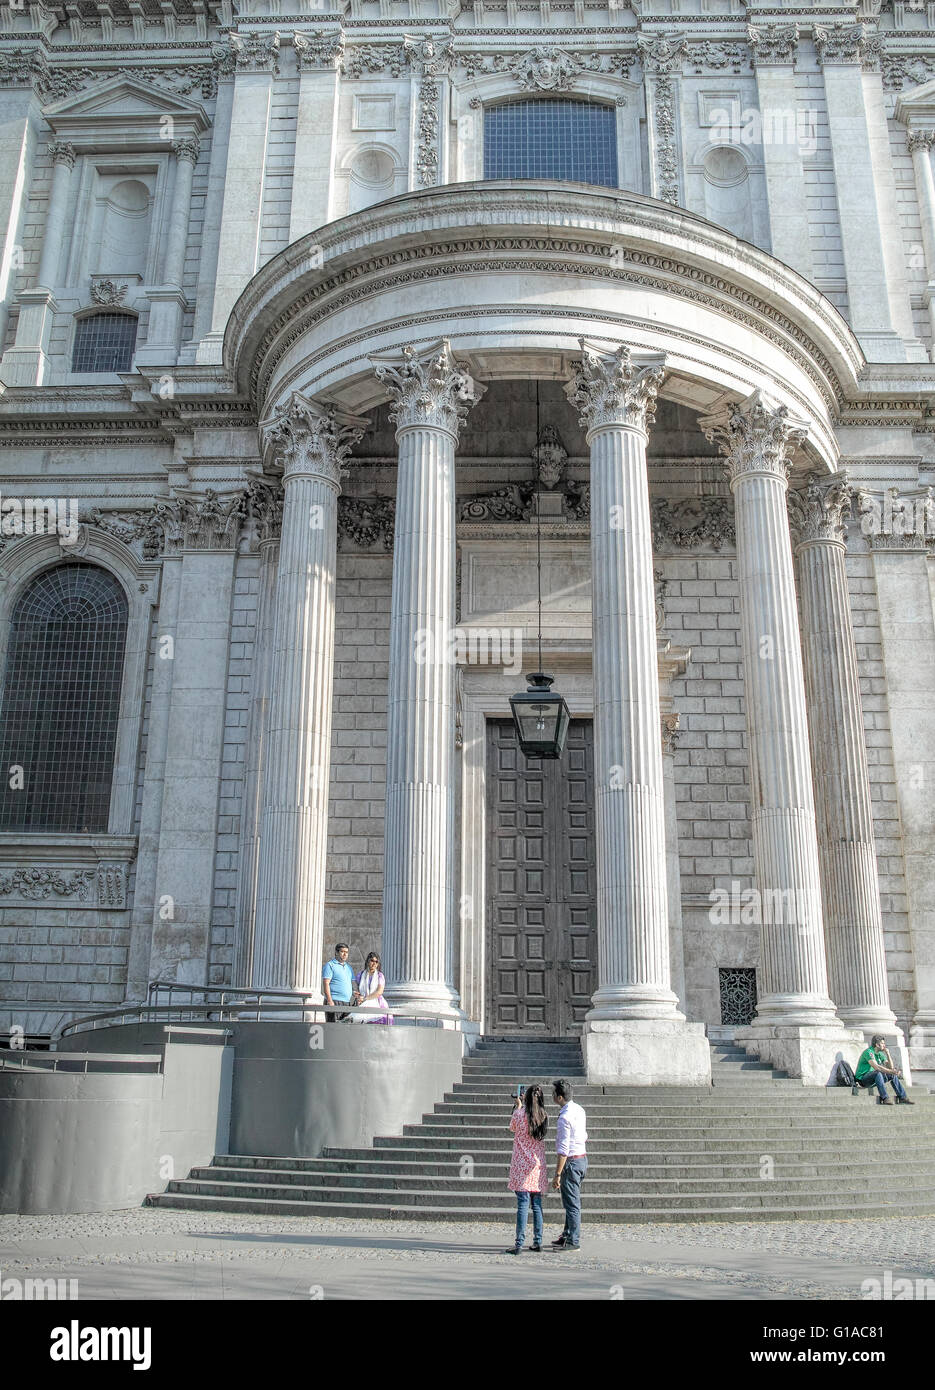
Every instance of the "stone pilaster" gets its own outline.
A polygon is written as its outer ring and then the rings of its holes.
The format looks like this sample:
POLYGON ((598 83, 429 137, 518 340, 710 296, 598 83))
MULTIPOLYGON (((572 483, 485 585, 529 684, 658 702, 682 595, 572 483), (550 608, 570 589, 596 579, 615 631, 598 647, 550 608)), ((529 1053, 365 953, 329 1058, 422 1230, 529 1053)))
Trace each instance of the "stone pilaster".
POLYGON ((175 364, 178 356, 185 300, 182 285, 190 218, 191 199, 194 171, 199 156, 200 144, 196 136, 174 141, 172 148, 175 158, 175 182, 166 235, 161 285, 149 291, 150 313, 146 343, 136 353, 137 364, 154 366, 175 364))
POLYGON ((477 395, 471 376, 453 357, 447 340, 418 352, 408 346, 399 357, 373 359, 374 369, 390 395, 399 448, 394 543, 389 673, 382 948, 388 995, 398 1003, 435 1012, 457 1013, 459 999, 453 987, 453 878, 455 669, 448 657, 448 635, 455 626, 455 454, 460 424, 477 395))
POLYGON ((882 921, 873 834, 870 789, 858 673, 845 566, 846 519, 852 504, 845 478, 822 482, 813 479, 804 489, 789 494, 789 513, 798 564, 806 692, 816 807, 830 991, 842 1021, 869 1034, 896 1032, 896 1019, 889 1005, 882 921))
POLYGON ((261 423, 261 438, 269 470, 282 470, 284 496, 273 630, 268 729, 263 772, 262 825, 257 876, 252 982, 255 988, 294 989, 321 999, 323 924, 332 715, 337 498, 349 451, 361 434, 363 423, 319 407, 295 392, 284 407, 261 423))
POLYGON ((635 357, 625 345, 609 355, 582 341, 582 358, 566 391, 579 413, 591 451, 592 628, 593 638, 596 853, 599 983, 587 1021, 584 1045, 590 1079, 704 1083, 710 1074, 708 1049, 699 1026, 686 1024, 670 985, 665 816, 657 658, 656 599, 646 461, 647 428, 664 374, 664 358, 658 355, 635 357))
POLYGON ((928 282, 923 293, 924 302, 930 306, 935 293, 935 179, 932 166, 932 148, 935 143, 935 130, 912 128, 907 135, 907 145, 912 158, 914 176, 919 205, 920 225, 926 272, 928 282))
POLYGON ((754 1051, 809 1083, 826 1082, 836 1051, 860 1038, 843 1030, 829 995, 822 916, 817 833, 811 775, 804 679, 786 501, 791 452, 805 439, 805 428, 757 392, 741 405, 701 422, 708 437, 717 441, 728 460, 728 473, 734 498, 740 590, 745 694, 752 794, 752 830, 756 882, 760 905, 761 953, 758 1012, 752 1027, 737 1032, 754 1051))
POLYGON ((54 166, 36 286, 20 293, 17 299, 19 310, 15 343, 3 356, 3 379, 8 386, 42 385, 48 374, 48 351, 56 303, 53 295, 60 273, 60 262, 70 204, 71 184, 77 157, 74 147, 67 142, 49 141, 46 150, 54 166))
POLYGON ((247 762, 244 780, 238 863, 238 884, 232 981, 235 986, 248 986, 252 975, 258 862, 263 813, 262 795, 269 713, 270 685, 279 551, 284 493, 278 479, 254 479, 248 487, 249 509, 255 525, 259 564, 259 581, 256 623, 256 639, 247 742, 247 762))
POLYGON ((799 37, 798 25, 793 23, 748 27, 748 36, 756 74, 758 105, 764 125, 761 149, 769 212, 770 242, 773 255, 810 279, 813 274, 807 193, 803 156, 807 143, 817 141, 817 130, 806 124, 808 113, 798 105, 795 68, 799 37), (785 124, 791 117, 795 120, 794 138, 785 124))

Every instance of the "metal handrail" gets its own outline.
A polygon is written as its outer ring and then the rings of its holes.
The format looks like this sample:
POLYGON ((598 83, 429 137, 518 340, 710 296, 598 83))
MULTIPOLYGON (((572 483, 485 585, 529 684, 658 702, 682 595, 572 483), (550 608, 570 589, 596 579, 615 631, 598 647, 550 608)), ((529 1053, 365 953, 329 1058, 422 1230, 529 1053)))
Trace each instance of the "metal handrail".
POLYGON ((0 1049, 0 1070, 12 1069, 27 1072, 45 1072, 63 1070, 87 1073, 91 1063, 91 1070, 97 1070, 102 1064, 146 1068, 155 1073, 162 1071, 162 1058, 160 1054, 153 1055, 98 1053, 85 1054, 79 1053, 24 1052, 20 1050, 0 1049))
MULTIPOLYGON (((229 989, 208 991, 230 996, 226 1001, 209 1004, 184 1004, 132 1005, 71 1020, 55 1034, 54 1040, 107 1026, 116 1026, 122 1023, 222 1022, 282 1015, 302 1015, 297 1021, 304 1023, 327 1023, 331 1014, 351 1011, 351 1005, 315 1003, 310 995, 290 995, 284 991, 237 991, 229 989), (286 995, 289 1002, 271 1002, 268 997, 274 993, 279 997, 286 995)), ((450 1015, 395 1005, 390 1011, 396 1021, 434 1027, 456 1024, 450 1015)), ((199 991, 201 987, 182 987, 199 991)))

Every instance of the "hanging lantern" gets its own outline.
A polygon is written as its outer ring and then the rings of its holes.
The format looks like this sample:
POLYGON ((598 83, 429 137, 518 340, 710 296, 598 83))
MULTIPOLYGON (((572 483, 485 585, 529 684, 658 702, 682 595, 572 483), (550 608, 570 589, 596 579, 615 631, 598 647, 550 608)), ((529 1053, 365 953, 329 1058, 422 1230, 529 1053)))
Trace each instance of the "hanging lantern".
POLYGON ((528 676, 528 689, 510 698, 512 714, 522 752, 528 758, 557 759, 561 757, 569 727, 570 715, 566 702, 560 694, 551 692, 553 677, 540 672, 528 676))

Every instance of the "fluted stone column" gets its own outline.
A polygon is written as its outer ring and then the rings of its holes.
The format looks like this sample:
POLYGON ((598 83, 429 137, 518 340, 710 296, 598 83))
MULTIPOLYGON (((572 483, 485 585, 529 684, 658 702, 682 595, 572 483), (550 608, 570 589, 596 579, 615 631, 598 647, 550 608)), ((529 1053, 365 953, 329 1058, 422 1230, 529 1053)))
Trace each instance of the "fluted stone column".
POLYGON ((597 910, 599 984, 586 1022, 585 1053, 590 1079, 702 1083, 710 1077, 710 1059, 702 1025, 687 1025, 670 985, 665 817, 657 656, 656 609, 646 457, 647 427, 664 373, 662 356, 635 358, 626 346, 609 355, 582 341, 582 358, 568 387, 569 398, 578 409, 591 451, 591 516, 597 910))
POLYGON ((757 392, 741 405, 731 408, 721 417, 700 421, 708 437, 717 440, 726 457, 734 500, 740 591, 745 694, 752 794, 752 831, 756 884, 759 893, 761 940, 758 1012, 753 1024, 737 1034, 776 1066, 815 1084, 826 1081, 837 1050, 860 1041, 860 1034, 848 1034, 838 1019, 828 991, 816 823, 812 785, 803 670, 786 499, 791 451, 805 439, 805 428, 757 392))
POLYGON ((845 567, 845 519, 852 505, 846 480, 838 478, 820 485, 816 480, 789 496, 789 512, 798 563, 806 689, 816 805, 830 990, 842 1022, 870 1033, 896 1033, 896 1019, 889 1005, 883 932, 873 832, 870 788, 856 656, 845 567))
POLYGON ((295 989, 321 998, 323 923, 332 715, 337 499, 348 453, 362 432, 362 422, 321 409, 295 392, 284 409, 260 425, 266 458, 282 469, 284 497, 275 608, 267 743, 263 772, 263 797, 251 982, 255 988, 295 989))
POLYGON ((460 423, 477 396, 470 375, 453 357, 447 340, 419 352, 408 346, 400 356, 373 360, 376 373, 390 394, 399 450, 395 522, 389 669, 382 953, 389 997, 401 1005, 457 1015, 459 998, 453 987, 453 886, 455 666, 449 659, 448 637, 456 622, 455 452, 460 423))
POLYGON ((71 198, 71 184, 77 157, 74 145, 54 140, 47 143, 47 152, 53 166, 52 182, 43 236, 42 249, 35 287, 17 295, 19 310, 15 343, 3 356, 3 379, 8 386, 42 385, 48 376, 48 352, 54 315, 57 307, 54 294, 61 272, 61 258, 71 198))

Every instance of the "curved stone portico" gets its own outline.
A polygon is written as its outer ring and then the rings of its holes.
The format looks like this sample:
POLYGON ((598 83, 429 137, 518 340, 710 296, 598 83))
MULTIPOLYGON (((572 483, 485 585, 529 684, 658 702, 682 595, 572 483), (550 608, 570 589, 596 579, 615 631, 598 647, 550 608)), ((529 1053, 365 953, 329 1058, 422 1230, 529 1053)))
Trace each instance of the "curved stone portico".
MULTIPOLYGON (((456 913, 453 669, 443 658, 416 661, 415 650, 426 631, 440 638, 454 627, 454 478, 459 422, 489 384, 510 379, 563 382, 590 434, 593 644, 584 656, 595 722, 599 980, 584 1036, 590 1074, 597 1079, 700 1083, 708 1077, 708 1053, 701 1024, 688 1024, 670 987, 665 822, 645 445, 656 395, 721 426, 729 456, 742 423, 750 457, 771 460, 765 472, 730 456, 736 498, 748 722, 760 772, 754 768, 756 884, 763 900, 792 890, 802 910, 787 923, 761 922, 766 992, 747 1044, 811 1082, 823 1081, 835 1054, 861 1040, 840 1022, 828 991, 817 823, 828 824, 828 806, 816 821, 785 490, 794 468, 830 476, 838 466, 835 417, 857 390, 863 359, 852 333, 831 305, 794 271, 708 223, 645 196, 531 182, 458 185, 400 197, 315 231, 264 266, 235 304, 224 340, 225 363, 238 387, 269 420, 296 398, 326 404, 361 419, 390 397, 399 444, 390 660, 383 940, 389 993, 399 1002, 459 1013, 454 962, 483 958, 483 914, 456 913), (794 420, 796 455, 776 456, 775 421, 794 420), (780 648, 776 670, 757 663, 764 623, 780 648)), ((305 819, 308 863, 321 863, 326 825, 305 819)), ((837 932, 833 960, 855 960, 862 947, 837 932)), ((296 914, 290 931, 307 936, 306 918, 296 914)))

